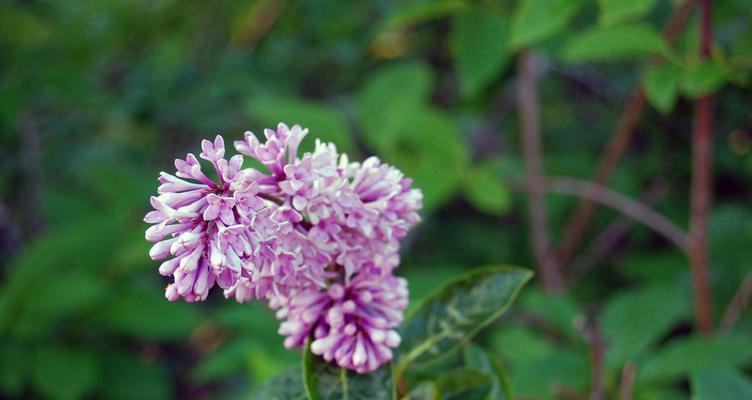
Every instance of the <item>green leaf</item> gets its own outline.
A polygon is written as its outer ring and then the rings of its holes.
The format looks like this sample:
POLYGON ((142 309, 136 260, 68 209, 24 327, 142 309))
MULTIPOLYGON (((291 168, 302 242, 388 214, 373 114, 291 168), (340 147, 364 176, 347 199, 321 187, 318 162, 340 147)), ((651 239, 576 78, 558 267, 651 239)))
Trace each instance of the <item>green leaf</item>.
POLYGON ((512 395, 509 386, 508 378, 502 366, 487 352, 479 346, 472 344, 465 349, 464 355, 465 365, 482 372, 491 378, 491 388, 485 398, 489 400, 502 400, 511 399, 512 395))
POLYGON ((103 368, 100 392, 102 398, 112 400, 125 400, 132 399, 155 400, 171 398, 172 392, 170 377, 167 371, 163 366, 141 360, 129 352, 114 350, 109 350, 103 357, 103 368))
POLYGON ((381 151, 391 146, 398 137, 399 131, 405 124, 406 119, 421 108, 427 100, 433 83, 433 77, 430 68, 421 63, 410 63, 393 65, 379 70, 367 81, 359 96, 359 113, 365 141, 377 151, 381 151))
POLYGON ((396 399, 396 389, 393 381, 391 364, 381 366, 378 370, 365 374, 360 374, 340 367, 332 363, 328 363, 322 358, 313 354, 308 346, 304 356, 303 365, 303 373, 306 392, 311 400, 345 399, 349 400, 368 399, 396 399))
POLYGON ((278 123, 283 122, 290 126, 297 124, 309 129, 309 133, 301 144, 300 151, 313 151, 315 144, 315 139, 319 139, 324 142, 333 142, 341 152, 352 152, 354 148, 354 143, 342 116, 329 107, 321 103, 291 98, 273 97, 260 97, 250 102, 247 107, 249 115, 259 120, 267 128, 276 129, 278 123))
POLYGON ((437 111, 425 108, 411 113, 403 117, 401 125, 395 128, 396 135, 391 140, 390 146, 379 153, 386 161, 397 166, 413 179, 414 187, 422 189, 424 197, 424 208, 428 210, 436 208, 452 198, 458 188, 468 162, 469 151, 454 122, 445 115, 437 111))
POLYGON ((283 372, 255 389, 250 396, 251 400, 308 400, 309 398, 306 391, 303 379, 303 373, 300 366, 295 366, 283 372))
POLYGON ((531 272, 522 268, 506 266, 496 266, 476 269, 452 280, 429 296, 407 319, 400 331, 403 340, 398 355, 397 371, 398 375, 410 364, 425 364, 441 358, 469 342, 475 334, 502 315, 514 300, 521 289, 532 276, 531 272))
POLYGON ((36 392, 49 399, 76 399, 83 398, 95 388, 99 374, 99 369, 95 355, 87 350, 45 346, 38 349, 35 355, 32 367, 32 383, 36 392))
POLYGON ((644 84, 646 96, 650 103, 654 108, 665 115, 674 108, 678 97, 678 86, 680 73, 680 69, 672 63, 664 63, 663 65, 651 67, 646 74, 644 84))
POLYGON ((474 207, 483 212, 496 215, 500 215, 506 212, 511 205, 511 199, 509 191, 504 181, 505 171, 509 170, 506 160, 499 159, 483 163, 475 167, 469 169, 463 182, 465 186, 464 192, 467 198, 474 207))
POLYGON ((607 364, 614 368, 620 368, 626 361, 637 356, 649 347, 653 345, 674 326, 683 319, 691 317, 691 304, 685 301, 687 294, 675 286, 646 288, 613 295, 603 309, 602 328, 604 338, 609 344, 607 348, 607 364))
POLYGON ((130 290, 115 296, 98 311, 97 319, 104 328, 114 332, 146 340, 181 340, 186 339, 200 321, 199 309, 190 304, 182 302, 169 302, 156 290, 130 290))
POLYGON ((628 1, 618 0, 598 0, 598 4, 600 9, 599 24, 606 26, 611 26, 627 20, 639 19, 651 11, 655 7, 656 0, 632 0, 628 1))
POLYGON ((483 88, 501 74, 510 61, 510 55, 506 48, 506 43, 508 38, 509 20, 501 15, 496 14, 491 10, 480 7, 472 7, 464 10, 454 18, 450 40, 451 49, 460 77, 461 88, 463 95, 472 97, 479 93, 483 88))
POLYGON ((673 381, 687 375, 690 371, 707 366, 738 366, 749 365, 752 360, 752 337, 740 335, 733 335, 724 337, 715 337, 706 339, 699 337, 691 337, 674 340, 638 369, 638 379, 645 382, 658 381, 673 381))
POLYGON ((582 32, 570 38, 562 52, 562 57, 565 61, 574 63, 608 61, 628 59, 651 54, 659 54, 665 52, 667 47, 661 35, 648 25, 642 24, 635 24, 606 28, 596 28, 582 32))
POLYGON ((573 17, 580 5, 580 0, 521 0, 518 4, 513 16, 511 26, 511 37, 509 43, 510 48, 515 50, 530 46, 556 35, 564 30, 569 20, 573 17))
POLYGON ((722 87, 726 83, 728 76, 728 69, 723 65, 709 61, 704 61, 697 63, 692 63, 684 67, 682 71, 679 83, 682 93, 693 99, 697 98, 715 91, 722 87))
POLYGON ((488 398, 493 384, 491 376, 484 372, 473 368, 461 368, 449 372, 439 377, 436 383, 441 395, 442 400, 480 400, 488 398))
POLYGON ((710 368, 702 368, 692 374, 691 381, 693 399, 698 400, 725 400, 752 399, 752 380, 735 369, 727 367, 712 367, 710 368))

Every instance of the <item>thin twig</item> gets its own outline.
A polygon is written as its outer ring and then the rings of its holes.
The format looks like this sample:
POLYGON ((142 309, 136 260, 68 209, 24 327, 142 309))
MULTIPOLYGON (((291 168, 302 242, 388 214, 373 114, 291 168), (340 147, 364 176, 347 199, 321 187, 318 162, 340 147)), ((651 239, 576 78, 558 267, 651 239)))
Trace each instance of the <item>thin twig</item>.
POLYGON ((719 328, 719 332, 723 334, 727 334, 731 332, 740 318, 742 312, 746 307, 752 296, 752 271, 750 271, 740 285, 729 304, 724 313, 719 328))
MULTIPOLYGON (((584 251, 573 260, 571 270, 565 282, 574 283, 599 261, 604 257, 611 253, 617 245, 626 235, 632 226, 634 221, 623 216, 620 216, 606 227, 586 248, 584 251)), ((666 193, 666 185, 664 180, 660 179, 652 184, 650 186, 641 197, 640 201, 647 206, 651 207, 657 203, 666 193)))
MULTIPOLYGON (((689 252, 689 240, 687 234, 680 228, 661 214, 646 205, 602 185, 580 179, 568 177, 545 177, 544 182, 544 190, 548 192, 569 195, 590 200, 591 201, 611 208, 636 221, 641 223, 670 241, 685 253, 689 252)), ((510 183, 512 188, 521 186, 512 181, 510 183)))
POLYGON ((633 392, 636 374, 637 371, 635 363, 632 361, 628 361, 625 365, 622 371, 620 387, 619 388, 619 400, 632 400, 633 396, 633 392))
POLYGON ((562 288, 562 281, 556 260, 550 250, 550 243, 542 179, 543 165, 541 146, 540 119, 537 92, 537 80, 535 68, 535 56, 525 50, 518 57, 518 75, 517 98, 524 158, 526 166, 526 180, 528 195, 531 238, 533 243, 534 253, 539 267, 544 288, 548 291, 556 292, 562 288))
MULTIPOLYGON (((598 184, 605 185, 608 181, 626 150, 646 104, 646 97, 643 89, 640 85, 634 91, 623 112, 611 137, 602 154, 593 179, 598 184)), ((580 201, 575 211, 570 218, 564 230, 561 241, 557 251, 557 257, 561 265, 566 265, 578 246, 588 226, 595 208, 591 201, 585 199, 580 201)), ((667 43, 671 44, 676 40, 683 29, 697 0, 685 0, 674 12, 669 19, 664 30, 664 37, 667 43)))
MULTIPOLYGON (((712 315, 712 307, 708 276, 707 221, 711 205, 711 189, 712 147, 713 101, 711 93, 698 99, 695 103, 694 126, 692 138, 692 180, 690 198, 690 226, 689 230, 691 242, 690 260, 695 300, 695 309, 698 327, 703 334, 707 335, 711 334, 713 328, 712 315)), ((710 58, 712 42, 711 7, 711 0, 702 0, 700 6, 700 58, 710 58)))

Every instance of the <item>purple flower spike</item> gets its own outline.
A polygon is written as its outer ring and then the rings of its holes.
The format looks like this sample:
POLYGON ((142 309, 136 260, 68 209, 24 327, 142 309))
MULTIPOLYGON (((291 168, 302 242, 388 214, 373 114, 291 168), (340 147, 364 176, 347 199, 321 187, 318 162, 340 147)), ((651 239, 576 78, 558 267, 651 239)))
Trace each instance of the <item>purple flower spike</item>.
POLYGON ((239 302, 263 298, 283 321, 279 329, 288 348, 299 347, 310 340, 312 352, 343 367, 364 373, 374 370, 392 358, 392 349, 399 345, 400 338, 395 329, 402 320, 407 301, 407 282, 392 274, 399 264, 400 241, 420 219, 418 211, 422 206, 422 194, 402 172, 372 156, 362 163, 350 162, 333 144, 316 141, 313 153, 297 154, 308 129, 280 124, 276 130, 264 130, 264 141, 247 131, 243 140, 234 142, 234 147, 240 154, 227 159, 224 141, 221 136, 201 142, 200 158, 213 167, 218 181, 212 181, 202 170, 201 162, 192 154, 175 161, 176 174, 160 173, 158 195, 151 198, 152 210, 143 219, 152 226, 146 230, 146 239, 155 243, 149 253, 154 260, 163 260, 158 272, 175 280, 165 289, 168 300, 198 301, 206 299, 210 288, 216 284, 224 290, 224 295, 239 302), (242 168, 244 156, 252 157, 262 164, 264 170, 242 168))

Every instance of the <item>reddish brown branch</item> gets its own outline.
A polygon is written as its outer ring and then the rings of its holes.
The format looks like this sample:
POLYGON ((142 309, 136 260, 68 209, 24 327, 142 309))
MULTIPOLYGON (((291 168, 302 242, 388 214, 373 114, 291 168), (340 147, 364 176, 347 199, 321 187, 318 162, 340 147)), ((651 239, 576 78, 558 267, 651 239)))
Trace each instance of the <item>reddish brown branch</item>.
MULTIPOLYGON (((687 234, 680 228, 661 214, 642 203, 617 192, 605 186, 571 177, 545 177, 544 182, 544 190, 548 192, 574 196, 609 207, 634 220, 641 223, 670 241, 685 253, 689 252, 689 242, 687 234)), ((514 181, 510 183, 515 187, 514 181)))
POLYGON ((749 301, 752 296, 752 271, 750 271, 745 278, 730 302, 723 316, 719 327, 719 331, 724 334, 730 333, 740 318, 742 312, 749 302, 749 301))
POLYGON ((541 147, 540 119, 537 92, 537 81, 534 56, 528 52, 522 52, 518 58, 518 73, 517 98, 523 151, 526 168, 526 181, 528 196, 531 237, 535 257, 540 271, 544 288, 548 291, 556 292, 562 288, 562 281, 556 260, 550 250, 550 244, 542 178, 543 163, 541 147))
MULTIPOLYGON (((583 252, 574 259, 572 263, 571 272, 565 282, 574 283, 589 270, 594 265, 604 257, 611 253, 620 241, 626 236, 634 222, 622 215, 610 224, 587 246, 583 252)), ((651 207, 661 199, 667 192, 665 183, 662 179, 653 183, 644 193, 639 200, 647 206, 651 207)))
MULTIPOLYGON (((636 88, 619 119, 616 127, 602 154, 593 179, 596 183, 603 185, 607 183, 627 148, 637 124, 646 104, 646 98, 641 86, 636 88)), ((557 257, 560 264, 566 265, 577 248, 583 236, 586 232, 594 210, 594 203, 586 199, 581 201, 568 221, 557 251, 557 257)), ((671 44, 675 41, 685 26, 696 0, 687 0, 675 10, 666 25, 664 32, 664 37, 667 43, 671 44)))
MULTIPOLYGON (((690 255, 690 260, 695 300, 695 309, 698 328, 703 334, 708 335, 712 332, 713 327, 712 316, 712 306, 708 275, 707 222, 711 204, 712 136, 713 114, 713 101, 711 93, 699 98, 695 103, 692 154, 692 180, 690 198, 690 220, 689 229, 691 242, 690 255)), ((710 58, 712 41, 711 0, 702 0, 700 6, 700 58, 710 58)))
POLYGON ((625 365, 622 371, 620 388, 619 389, 619 400, 632 400, 633 396, 633 392, 635 379, 637 370, 635 365, 633 361, 628 361, 625 365))

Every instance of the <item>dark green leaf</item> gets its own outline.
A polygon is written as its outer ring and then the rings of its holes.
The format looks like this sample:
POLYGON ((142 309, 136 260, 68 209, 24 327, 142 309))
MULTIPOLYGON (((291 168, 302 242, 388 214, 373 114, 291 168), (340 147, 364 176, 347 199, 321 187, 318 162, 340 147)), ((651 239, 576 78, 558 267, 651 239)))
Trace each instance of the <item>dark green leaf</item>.
POLYGON ((85 396, 94 389, 100 372, 95 355, 87 350, 46 346, 37 350, 31 369, 33 386, 35 391, 47 398, 54 399, 78 399, 85 396))
POLYGON ((354 146, 350 133, 341 115, 322 103, 289 98, 263 97, 248 103, 248 113, 259 120, 265 127, 275 129, 278 123, 283 122, 290 126, 297 124, 309 129, 309 133, 301 145, 301 151, 312 151, 315 144, 315 139, 334 143, 341 152, 353 152, 354 146))
POLYGON ((702 368, 694 372, 691 379, 692 387, 693 399, 698 400, 727 400, 752 399, 752 380, 735 369, 728 367, 712 367, 708 368, 702 368))
POLYGON ((580 0, 523 0, 518 3, 512 19, 510 40, 509 45, 512 49, 518 49, 530 46, 556 35, 565 28, 569 20, 573 17, 580 5, 580 0))
POLYGON ((465 349, 464 355, 465 365, 482 372, 491 378, 491 388, 485 398, 489 400, 502 400, 511 399, 512 396, 507 376, 503 368, 500 364, 494 357, 479 346, 471 344, 465 349))
POLYGON ((250 396, 251 400, 308 400, 309 398, 306 391, 303 379, 303 372, 299 366, 295 366, 278 375, 255 389, 250 396))
POLYGON ((562 56, 565 61, 575 63, 605 61, 620 60, 638 57, 646 55, 663 53, 667 47, 661 35, 648 25, 640 24, 635 24, 606 28, 596 28, 578 34, 570 38, 562 52, 562 56))
POLYGON ((600 9, 599 23, 606 26, 611 26, 626 20, 637 19, 642 17, 653 9, 657 0, 632 0, 628 1, 616 0, 598 0, 598 4, 600 9))
POLYGON ((728 73, 727 68, 723 65, 711 62, 701 62, 687 65, 682 71, 679 84, 681 89, 684 94, 691 98, 697 98, 715 91, 722 87, 725 83, 728 77, 728 73))
POLYGON ((638 379, 645 382, 654 381, 672 381, 687 375, 691 371, 701 367, 716 366, 738 366, 749 365, 752 360, 752 338, 743 335, 733 336, 715 337, 706 339, 699 337, 693 337, 678 339, 671 342, 653 357, 646 361, 638 370, 638 379))
POLYGON ((462 368, 454 370, 439 377, 437 381, 437 386, 441 394, 442 400, 480 400, 489 398, 493 383, 491 376, 484 372, 473 368, 462 368))
POLYGON ((666 63, 659 66, 650 68, 646 74, 644 84, 646 96, 652 105, 659 111, 664 114, 670 112, 675 106, 678 96, 678 86, 680 73, 680 69, 672 63, 666 63))
POLYGON ((674 326, 683 319, 691 317, 691 304, 685 301, 688 295, 675 286, 646 288, 612 296, 604 308, 602 316, 602 329, 605 340, 609 343, 607 350, 607 362, 610 367, 619 368, 627 361, 636 356, 654 344, 674 326))
POLYGON ((370 399, 396 399, 396 389, 393 381, 391 364, 381 366, 378 370, 365 374, 360 374, 340 367, 335 364, 327 362, 322 358, 313 354, 308 347, 304 356, 304 377, 306 392, 311 400, 345 399, 349 400, 370 399))
POLYGON ((503 173, 509 169, 505 160, 494 160, 469 169, 464 180, 465 188, 464 192, 467 198, 474 207, 483 212, 491 214, 500 215, 507 211, 511 204, 511 200, 509 191, 504 180, 505 174, 503 173))
POLYGON ((479 7, 472 7, 464 10, 455 17, 450 42, 453 55, 459 73, 462 92, 467 96, 474 96, 501 73, 509 62, 509 55, 506 44, 508 37, 509 22, 507 18, 497 14, 492 10, 479 7))
POLYGON ((397 371, 401 372, 410 364, 424 364, 438 359, 450 353, 466 343, 483 328, 501 316, 512 303, 523 286, 533 276, 530 271, 516 267, 502 266, 480 268, 456 278, 434 292, 408 318, 400 330, 402 341, 398 358, 397 371))

